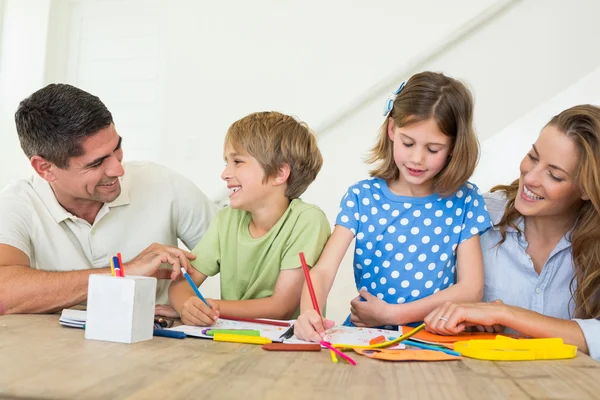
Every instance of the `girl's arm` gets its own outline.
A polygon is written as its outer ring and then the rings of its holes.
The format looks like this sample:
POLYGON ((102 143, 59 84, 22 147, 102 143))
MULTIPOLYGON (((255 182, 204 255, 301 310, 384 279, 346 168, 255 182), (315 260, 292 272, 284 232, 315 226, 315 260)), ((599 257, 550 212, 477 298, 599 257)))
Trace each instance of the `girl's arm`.
MULTIPOLYGON (((336 225, 333 232, 326 245, 317 263, 310 271, 311 279, 320 309, 322 309, 325 304, 341 262, 348 248, 354 237, 351 231, 344 227, 336 225)), ((301 298, 301 312, 314 309, 308 288, 308 286, 304 283, 301 298)))
MULTIPOLYGON (((316 265, 311 269, 310 274, 313 286, 319 307, 322 310, 332 286, 340 264, 348 248, 354 237, 353 233, 348 229, 337 224, 333 232, 326 245, 316 265)), ((322 316, 318 315, 314 309, 308 288, 305 282, 303 286, 300 305, 301 310, 301 314, 295 324, 295 334, 299 339, 319 342, 324 335, 325 329, 333 326, 332 321, 323 321, 322 316)))
POLYGON ((465 304, 447 303, 433 311, 424 319, 428 331, 439 334, 454 335, 462 331, 467 327, 475 325, 491 326, 497 324, 508 327, 524 335, 537 338, 561 337, 568 344, 576 345, 582 352, 589 353, 588 346, 581 328, 575 320, 565 320, 547 316, 528 310, 514 306, 507 305, 500 302, 492 302, 490 303, 475 303, 465 304))
POLYGON ((476 234, 458 245, 456 258, 457 278, 456 284, 422 299, 412 302, 396 306, 396 313, 394 316, 395 324, 400 325, 417 321, 422 321, 431 311, 447 302, 474 302, 481 301, 483 294, 484 279, 483 270, 483 260, 479 236, 476 234))
POLYGON ((360 291, 360 296, 351 301, 351 320, 356 326, 400 325, 423 320, 431 311, 447 302, 472 302, 481 300, 483 292, 483 265, 482 254, 480 246, 479 235, 474 235, 457 246, 457 283, 445 289, 424 298, 406 304, 388 304, 364 291, 360 291), (361 296, 368 301, 360 301, 361 296))

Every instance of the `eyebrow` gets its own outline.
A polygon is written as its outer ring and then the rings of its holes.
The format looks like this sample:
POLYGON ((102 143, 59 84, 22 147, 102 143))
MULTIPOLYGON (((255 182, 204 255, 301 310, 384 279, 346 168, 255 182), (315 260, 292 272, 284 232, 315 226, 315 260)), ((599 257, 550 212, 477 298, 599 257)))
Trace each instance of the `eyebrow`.
MULTIPOLYGON (((548 165, 550 168, 559 170, 563 172, 568 175, 570 175, 569 172, 568 172, 562 168, 554 164, 548 164, 548 165)), ((538 157, 539 157, 539 152, 536 147, 535 144, 532 144, 532 147, 538 157)))
POLYGON ((237 157, 243 157, 244 155, 245 154, 234 152, 233 153, 225 154, 223 157, 224 161, 227 161, 227 158, 228 156, 232 158, 237 157))
MULTIPOLYGON (((85 165, 85 168, 88 168, 93 166, 102 162, 107 158, 110 157, 111 154, 100 157, 96 159, 85 165)), ((121 148, 122 141, 122 137, 120 136, 119 136, 119 140, 117 145, 113 151, 113 153, 117 151, 121 148)))
MULTIPOLYGON (((448 145, 442 143, 438 143, 432 142, 434 143, 427 143, 427 145, 436 145, 444 147, 448 145)), ((410 140, 415 141, 412 137, 408 136, 403 133, 400 133, 401 136, 405 138, 410 140)))

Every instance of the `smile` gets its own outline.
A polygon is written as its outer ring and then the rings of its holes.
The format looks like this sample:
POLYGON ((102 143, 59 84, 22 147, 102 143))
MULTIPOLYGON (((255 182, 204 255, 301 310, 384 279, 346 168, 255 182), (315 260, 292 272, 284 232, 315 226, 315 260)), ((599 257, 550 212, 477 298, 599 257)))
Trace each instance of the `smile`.
POLYGON ((230 197, 236 193, 241 189, 241 186, 234 186, 232 187, 228 187, 229 195, 230 197))
POLYGON ((532 191, 524 185, 523 186, 523 193, 528 199, 535 200, 542 200, 545 198, 538 195, 532 191))

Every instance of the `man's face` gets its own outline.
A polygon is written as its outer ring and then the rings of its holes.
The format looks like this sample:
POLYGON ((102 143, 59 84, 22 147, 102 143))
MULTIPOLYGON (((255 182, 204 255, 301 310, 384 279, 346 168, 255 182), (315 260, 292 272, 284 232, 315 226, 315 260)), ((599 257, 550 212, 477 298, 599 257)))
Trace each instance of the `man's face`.
POLYGON ((123 156, 121 145, 121 138, 117 133, 113 124, 99 131, 82 142, 83 155, 70 158, 68 168, 62 169, 52 166, 52 174, 54 178, 50 183, 58 198, 68 202, 86 200, 96 201, 104 203, 109 203, 113 201, 120 195, 121 189, 119 179, 125 173, 121 164, 123 156))

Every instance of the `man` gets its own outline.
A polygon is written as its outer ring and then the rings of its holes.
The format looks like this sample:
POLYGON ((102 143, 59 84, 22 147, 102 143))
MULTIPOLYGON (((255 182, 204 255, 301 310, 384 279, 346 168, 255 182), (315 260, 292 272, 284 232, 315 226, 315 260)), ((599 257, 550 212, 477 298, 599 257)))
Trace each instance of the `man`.
MULTIPOLYGON (((126 275, 154 276, 161 279, 178 277, 181 267, 190 268, 189 260, 195 258, 192 254, 176 247, 178 238, 191 249, 200 241, 215 213, 215 207, 192 182, 161 166, 151 163, 123 163, 122 138, 118 135, 110 112, 98 97, 67 84, 50 84, 22 101, 15 115, 17 130, 22 148, 36 173, 32 178, 19 180, 7 186, 0 194, 0 314, 53 312, 86 301, 89 274, 110 274, 109 258, 118 252, 122 253, 126 275), (158 268, 163 264, 170 264, 171 269, 158 268)), ((157 304, 166 302, 169 282, 162 280, 157 286, 157 304)))

